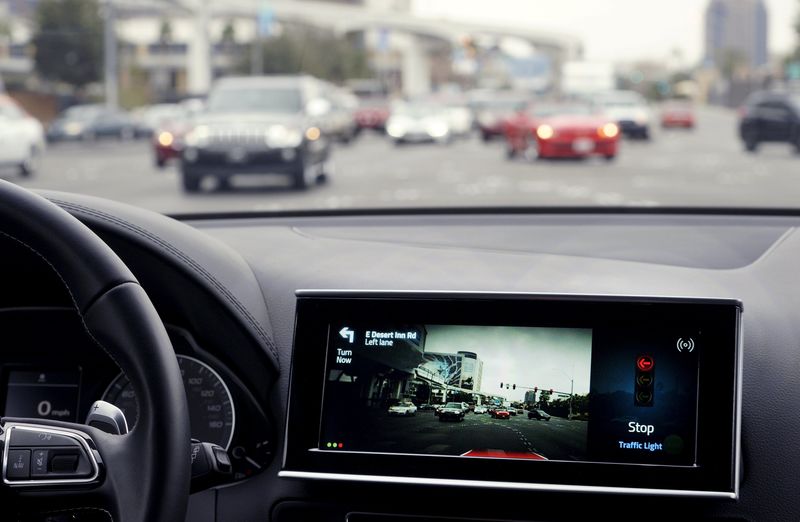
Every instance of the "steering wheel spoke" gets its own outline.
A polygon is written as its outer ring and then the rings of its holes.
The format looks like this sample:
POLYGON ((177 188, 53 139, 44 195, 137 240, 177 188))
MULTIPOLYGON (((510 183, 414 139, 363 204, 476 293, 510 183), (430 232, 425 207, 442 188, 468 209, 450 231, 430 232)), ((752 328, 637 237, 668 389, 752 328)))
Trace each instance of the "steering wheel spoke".
POLYGON ((185 394, 175 353, 159 316, 142 287, 117 255, 94 233, 68 213, 42 197, 0 179, 0 235, 37 254, 53 269, 65 286, 89 336, 114 360, 129 379, 138 401, 140 415, 135 428, 128 433, 125 420, 122 414, 100 403, 85 425, 38 419, 2 418, 2 492, 11 502, 0 503, 19 520, 60 520, 61 515, 51 516, 46 513, 91 512, 114 522, 173 522, 185 519, 192 473, 190 427, 185 394))
POLYGON ((8 419, 3 424, 3 435, 2 472, 3 484, 15 489, 68 488, 78 488, 95 487, 101 483, 104 477, 104 462, 95 442, 91 435, 79 425, 53 425, 25 419, 13 420, 8 419))

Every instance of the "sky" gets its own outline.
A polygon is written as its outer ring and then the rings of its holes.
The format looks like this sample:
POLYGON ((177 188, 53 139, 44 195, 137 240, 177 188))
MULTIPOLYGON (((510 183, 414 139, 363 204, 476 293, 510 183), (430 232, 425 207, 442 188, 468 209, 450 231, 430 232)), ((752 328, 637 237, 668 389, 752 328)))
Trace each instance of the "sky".
POLYGON ((574 377, 574 394, 587 394, 589 389, 591 358, 591 329, 497 327, 479 326, 452 326, 426 325, 427 333, 424 351, 451 353, 459 351, 475 352, 483 362, 482 391, 504 396, 510 400, 523 400, 525 390, 521 388, 501 392, 500 383, 513 383, 519 386, 535 386, 569 392, 570 377, 574 377))
MULTIPOLYGON (((674 49, 680 49, 687 66, 696 63, 702 58, 704 17, 707 0, 613 0, 609 1, 587 0, 413 0, 413 9, 418 15, 529 27, 578 37, 583 41, 586 59, 600 61, 633 61, 641 59, 666 59, 674 49)), ((771 53, 783 53, 792 49, 796 42, 793 26, 800 8, 800 0, 766 0, 769 20, 769 47, 771 53)))

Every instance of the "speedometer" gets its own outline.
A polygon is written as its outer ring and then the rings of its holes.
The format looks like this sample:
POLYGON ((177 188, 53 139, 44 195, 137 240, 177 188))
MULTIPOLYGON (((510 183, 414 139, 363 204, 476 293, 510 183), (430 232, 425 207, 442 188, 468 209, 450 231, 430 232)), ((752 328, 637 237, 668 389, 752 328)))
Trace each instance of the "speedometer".
MULTIPOLYGON (((210 442, 227 449, 231 442, 235 426, 235 408, 228 388, 218 373, 205 363, 194 358, 182 355, 177 355, 188 403, 192 438, 204 442, 210 442)), ((138 407, 133 389, 128 379, 124 374, 120 374, 109 386, 103 396, 103 400, 118 406, 124 413, 131 429, 138 418, 138 407)))

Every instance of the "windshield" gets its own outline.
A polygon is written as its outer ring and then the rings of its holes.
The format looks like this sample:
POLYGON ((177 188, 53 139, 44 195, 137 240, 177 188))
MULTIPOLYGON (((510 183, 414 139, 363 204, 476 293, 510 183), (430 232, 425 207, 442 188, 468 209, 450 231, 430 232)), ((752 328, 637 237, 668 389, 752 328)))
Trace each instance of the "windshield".
POLYGON ((168 2, 107 2, 100 0, 0 0, 0 97, 12 98, 27 117, 2 119, 0 177, 26 187, 98 196, 172 215, 434 208, 655 207, 800 208, 800 0, 676 0, 672 2, 563 0, 559 2, 460 0, 295 0, 238 2, 233 7, 219 0, 173 5, 168 2), (22 166, 36 164, 35 176, 22 166))
POLYGON ((208 101, 208 112, 213 113, 261 112, 270 113, 297 113, 302 109, 301 92, 295 88, 260 88, 242 87, 240 88, 223 88, 213 92, 208 101))

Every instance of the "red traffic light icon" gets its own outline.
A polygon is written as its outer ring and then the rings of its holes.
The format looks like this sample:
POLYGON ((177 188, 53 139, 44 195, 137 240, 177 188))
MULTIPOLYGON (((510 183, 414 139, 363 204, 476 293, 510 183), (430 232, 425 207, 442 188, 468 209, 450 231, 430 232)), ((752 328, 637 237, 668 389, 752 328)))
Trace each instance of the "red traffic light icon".
POLYGON ((637 368, 641 371, 647 372, 652 370, 654 366, 654 361, 652 357, 648 355, 642 355, 637 358, 636 364, 637 368))

